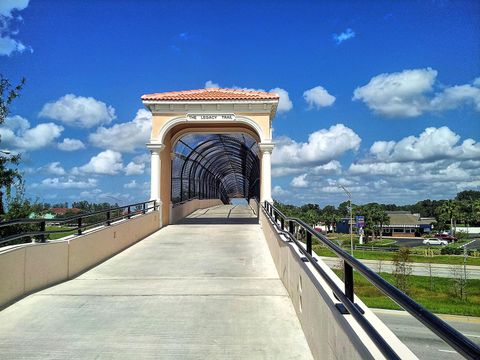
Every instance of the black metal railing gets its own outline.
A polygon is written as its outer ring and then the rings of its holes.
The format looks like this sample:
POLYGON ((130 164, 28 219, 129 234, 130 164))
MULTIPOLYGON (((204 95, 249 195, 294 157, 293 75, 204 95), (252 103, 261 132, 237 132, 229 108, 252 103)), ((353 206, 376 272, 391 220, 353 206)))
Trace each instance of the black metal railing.
POLYGON ((144 214, 151 210, 155 210, 159 207, 155 200, 144 202, 109 208, 104 210, 80 214, 66 218, 46 219, 19 219, 2 222, 0 222, 0 231, 9 235, 0 236, 0 246, 3 246, 16 243, 23 239, 25 243, 33 239, 39 242, 46 242, 48 235, 52 234, 67 233, 75 233, 80 236, 85 230, 104 225, 109 226, 114 222, 132 217, 139 214, 144 214), (64 225, 68 229, 54 230, 46 230, 47 224, 56 225, 64 225), (9 234, 6 230, 20 226, 20 230, 9 234), (27 230, 21 229, 21 225, 29 225, 27 230))
MULTIPOLYGON (((369 321, 364 317, 363 312, 358 305, 354 303, 354 287, 353 268, 378 289, 408 312, 463 356, 469 359, 480 359, 480 347, 455 329, 427 310, 404 293, 377 274, 329 239, 317 232, 300 219, 287 217, 272 204, 266 201, 261 205, 264 212, 279 232, 296 245, 304 256, 302 260, 311 264, 327 283, 343 306, 356 320, 384 355, 389 359, 401 359, 369 321), (344 279, 345 289, 341 290, 329 275, 317 264, 317 260, 312 256, 312 237, 331 250, 344 262, 344 279), (300 234, 305 243, 299 241, 300 234)), ((342 306, 336 307, 342 311, 342 306)))

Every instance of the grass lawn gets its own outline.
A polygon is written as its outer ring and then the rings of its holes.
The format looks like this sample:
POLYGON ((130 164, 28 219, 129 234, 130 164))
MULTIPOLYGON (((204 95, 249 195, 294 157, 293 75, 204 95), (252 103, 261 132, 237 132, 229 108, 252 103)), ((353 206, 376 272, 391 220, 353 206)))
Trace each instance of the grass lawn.
POLYGON ((76 231, 72 231, 69 227, 61 226, 47 226, 46 229, 46 231, 54 231, 65 230, 65 232, 50 234, 48 235, 50 240, 55 240, 76 233, 76 231))
MULTIPOLYGON (((409 277, 410 283, 410 289, 407 294, 430 311, 436 313, 472 316, 480 316, 480 280, 468 280, 466 289, 467 299, 463 301, 454 295, 454 287, 452 279, 446 278, 432 277, 432 289, 430 289, 430 278, 426 276, 412 276, 409 277)), ((365 303, 368 307, 391 309, 399 309, 401 308, 372 285, 358 273, 354 273, 355 292, 365 303)), ((379 274, 386 280, 395 285, 393 275, 386 273, 379 274)), ((334 270, 338 275, 341 270, 334 270)))
MULTIPOLYGON (((432 257, 428 256, 415 255, 411 255, 411 261, 421 263, 430 263, 428 262, 444 264, 455 264, 462 265, 464 260, 462 255, 437 255, 432 257)), ((354 250, 354 256, 359 259, 374 260, 383 260, 392 261, 395 253, 389 252, 358 250, 354 250)), ((325 247, 317 244, 313 246, 313 250, 320 256, 336 257, 336 255, 325 247)), ((480 257, 470 257, 467 257, 467 265, 475 265, 480 266, 480 257)))

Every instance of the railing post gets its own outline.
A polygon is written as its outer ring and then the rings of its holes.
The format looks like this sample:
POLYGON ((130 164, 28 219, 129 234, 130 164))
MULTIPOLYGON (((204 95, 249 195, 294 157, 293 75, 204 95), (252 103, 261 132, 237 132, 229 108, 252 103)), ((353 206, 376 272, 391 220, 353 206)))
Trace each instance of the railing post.
POLYGON ((145 214, 146 212, 146 203, 143 203, 142 206, 142 214, 145 214))
POLYGON ((41 243, 45 243, 46 242, 45 235, 46 223, 47 222, 43 221, 40 224, 40 230, 42 233, 40 236, 40 241, 41 243))
POLYGON ((77 228, 78 226, 77 234, 80 235, 82 234, 82 219, 80 216, 77 220, 77 228))
POLYGON ((277 211, 274 210, 273 212, 274 214, 275 224, 277 224, 278 215, 277 211))
POLYGON ((111 213, 110 210, 108 210, 106 216, 107 214, 107 219, 106 224, 108 227, 111 223, 110 221, 111 217, 111 213))
POLYGON ((294 223, 291 219, 289 222, 289 230, 290 234, 294 235, 295 229, 294 223))
POLYGON ((280 218, 281 226, 281 230, 284 230, 285 221, 283 217, 280 218))
POLYGON ((345 260, 344 262, 344 275, 345 293, 346 297, 353 303, 354 299, 354 286, 353 273, 353 269, 350 264, 348 264, 345 260))
POLYGON ((312 235, 307 229, 306 232, 306 237, 307 253, 310 255, 312 255, 312 235))
POLYGON ((127 218, 130 219, 131 218, 131 214, 130 216, 131 212, 131 208, 132 207, 128 206, 127 213, 127 218))

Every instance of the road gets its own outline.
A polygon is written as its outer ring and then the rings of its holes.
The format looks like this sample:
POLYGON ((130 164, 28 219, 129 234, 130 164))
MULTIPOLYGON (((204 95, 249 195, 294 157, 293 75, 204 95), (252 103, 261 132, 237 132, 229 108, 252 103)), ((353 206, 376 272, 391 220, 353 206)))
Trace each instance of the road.
MULTIPOLYGON (((363 263, 376 272, 385 272, 392 273, 394 266, 392 261, 382 261, 381 263, 377 260, 372 260, 358 259, 363 263)), ((452 265, 448 264, 431 264, 432 268, 432 276, 449 278, 452 277, 452 265)), ((411 263, 412 267, 412 275, 429 276, 429 267, 428 263, 411 263)), ((480 279, 480 266, 467 265, 467 279, 480 279)), ((339 259, 335 257, 320 257, 330 268, 338 267, 339 263, 339 259)))
MULTIPOLYGON (((464 359, 458 353, 409 314, 404 311, 377 309, 372 309, 375 313, 420 359, 444 360, 457 359, 464 359)), ((445 315, 438 315, 444 320, 471 340, 480 345, 480 318, 445 315)))
MULTIPOLYGON (((397 245, 401 247, 413 247, 424 246, 423 242, 424 238, 391 238, 392 242, 392 245, 397 245)), ((467 245, 468 250, 469 249, 473 249, 478 248, 480 247, 480 240, 476 239, 475 238, 472 242, 467 245)), ((433 244, 432 247, 436 247, 433 244)))

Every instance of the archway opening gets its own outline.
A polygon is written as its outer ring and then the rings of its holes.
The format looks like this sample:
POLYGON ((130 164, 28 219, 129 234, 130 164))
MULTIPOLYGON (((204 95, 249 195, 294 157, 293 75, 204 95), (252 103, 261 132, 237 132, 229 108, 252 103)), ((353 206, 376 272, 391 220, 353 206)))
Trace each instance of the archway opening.
POLYGON ((210 134, 200 133, 188 133, 179 138, 175 144, 172 151, 171 200, 174 205, 183 202, 196 198, 203 199, 219 199, 225 204, 230 204, 232 199, 245 199, 258 198, 260 194, 260 169, 259 148, 256 140, 250 135, 246 133, 233 133, 229 134, 217 133, 210 134))

